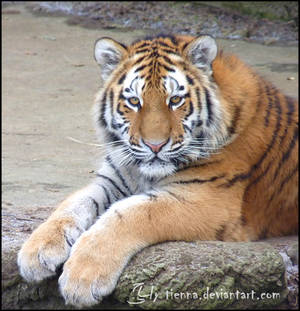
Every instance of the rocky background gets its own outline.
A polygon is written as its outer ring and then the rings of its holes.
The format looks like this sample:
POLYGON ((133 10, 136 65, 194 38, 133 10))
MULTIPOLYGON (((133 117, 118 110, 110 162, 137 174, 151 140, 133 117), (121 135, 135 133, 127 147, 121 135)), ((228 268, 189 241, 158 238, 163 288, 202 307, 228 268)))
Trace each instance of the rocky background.
POLYGON ((108 29, 121 29, 125 30, 136 29, 150 30, 154 33, 160 32, 188 34, 196 35, 202 33, 207 33, 217 38, 240 39, 268 44, 296 44, 298 40, 298 1, 292 1, 211 1, 143 1, 81 2, 41 2, 32 5, 32 10, 37 13, 66 14, 71 16, 68 21, 69 24, 80 24, 86 27, 108 29))

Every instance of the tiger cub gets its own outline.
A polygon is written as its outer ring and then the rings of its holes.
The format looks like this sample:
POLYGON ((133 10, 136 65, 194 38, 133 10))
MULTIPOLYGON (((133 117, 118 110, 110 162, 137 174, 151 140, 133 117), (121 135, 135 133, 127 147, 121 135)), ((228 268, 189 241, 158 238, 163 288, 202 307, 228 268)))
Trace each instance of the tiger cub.
POLYGON ((297 101, 284 95, 271 84, 262 78, 235 56, 218 51, 215 40, 208 35, 198 37, 182 36, 160 36, 137 41, 127 47, 106 36, 95 43, 95 58, 100 66, 103 86, 96 97, 95 118, 99 136, 104 132, 107 145, 107 155, 94 182, 63 201, 45 223, 39 226, 24 244, 18 255, 18 263, 21 275, 28 281, 39 281, 56 273, 57 268, 63 264, 63 271, 59 279, 60 290, 67 303, 79 306, 89 306, 100 302, 103 296, 110 294, 114 289, 121 273, 131 257, 143 248, 155 243, 172 240, 194 241, 198 240, 247 241, 296 233, 298 225, 298 124, 297 101))

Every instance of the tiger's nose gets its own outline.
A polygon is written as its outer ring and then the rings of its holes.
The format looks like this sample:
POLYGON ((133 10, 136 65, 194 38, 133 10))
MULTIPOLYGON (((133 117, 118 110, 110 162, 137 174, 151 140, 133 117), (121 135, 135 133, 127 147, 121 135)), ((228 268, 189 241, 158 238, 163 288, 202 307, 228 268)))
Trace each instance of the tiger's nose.
POLYGON ((155 153, 158 153, 161 149, 168 141, 169 140, 166 140, 162 142, 160 142, 156 143, 158 142, 153 143, 155 142, 145 141, 144 139, 144 143, 155 153))

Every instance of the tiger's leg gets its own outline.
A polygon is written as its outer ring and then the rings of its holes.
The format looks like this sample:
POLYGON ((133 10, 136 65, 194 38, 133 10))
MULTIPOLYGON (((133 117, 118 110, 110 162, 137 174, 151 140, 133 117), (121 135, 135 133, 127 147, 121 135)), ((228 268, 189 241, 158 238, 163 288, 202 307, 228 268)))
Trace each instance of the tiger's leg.
POLYGON ((29 282, 38 281, 55 274, 57 268, 66 261, 69 256, 72 246, 81 234, 91 226, 96 221, 97 217, 104 212, 107 207, 115 201, 129 195, 128 190, 124 187, 118 185, 122 184, 118 173, 109 163, 105 163, 95 182, 75 193, 61 203, 48 220, 37 228, 23 245, 18 255, 18 264, 20 272, 23 278, 29 282))
POLYGON ((135 195, 115 203, 94 225, 79 238, 72 249, 71 255, 64 266, 63 272, 59 280, 60 290, 66 302, 77 306, 92 305, 100 301, 102 297, 111 293, 115 287, 120 275, 130 258, 141 249, 152 244, 169 240, 183 240, 190 241, 199 239, 206 240, 217 240, 223 237, 224 240, 247 240, 247 236, 242 229, 240 218, 240 199, 228 192, 217 193, 212 189, 203 186, 201 190, 199 189, 192 196, 189 191, 189 201, 181 197, 187 189, 183 187, 175 192, 170 190, 150 195, 145 194, 135 195))

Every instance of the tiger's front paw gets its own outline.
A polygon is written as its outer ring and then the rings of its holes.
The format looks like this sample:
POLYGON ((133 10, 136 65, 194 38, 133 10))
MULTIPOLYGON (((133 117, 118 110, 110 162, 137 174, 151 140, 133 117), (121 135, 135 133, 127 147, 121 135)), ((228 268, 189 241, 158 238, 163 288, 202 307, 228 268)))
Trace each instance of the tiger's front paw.
POLYGON ((18 264, 20 272, 23 278, 29 282, 40 281, 55 274, 57 268, 66 261, 69 255, 72 245, 82 232, 83 230, 74 225, 72 219, 55 219, 53 220, 49 220, 38 227, 24 244, 18 254, 18 264))
POLYGON ((110 244, 107 240, 104 245, 98 240, 97 244, 91 235, 88 236, 85 232, 75 244, 70 257, 64 265, 63 272, 59 279, 59 284, 60 290, 67 304, 71 304, 80 307, 87 306, 91 306, 101 302, 103 296, 109 295, 114 289, 124 266, 121 262, 120 258, 110 250, 110 244))

